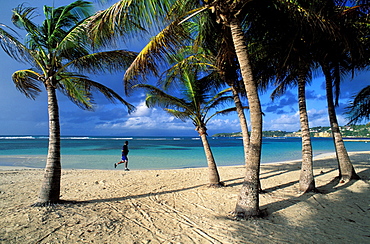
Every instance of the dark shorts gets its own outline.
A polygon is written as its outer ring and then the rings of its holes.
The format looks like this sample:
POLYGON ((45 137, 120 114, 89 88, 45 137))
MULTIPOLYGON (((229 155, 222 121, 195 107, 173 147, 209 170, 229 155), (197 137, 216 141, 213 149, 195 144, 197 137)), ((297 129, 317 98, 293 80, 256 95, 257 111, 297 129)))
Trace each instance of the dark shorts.
POLYGON ((128 160, 127 156, 123 155, 122 156, 122 161, 124 161, 128 160))

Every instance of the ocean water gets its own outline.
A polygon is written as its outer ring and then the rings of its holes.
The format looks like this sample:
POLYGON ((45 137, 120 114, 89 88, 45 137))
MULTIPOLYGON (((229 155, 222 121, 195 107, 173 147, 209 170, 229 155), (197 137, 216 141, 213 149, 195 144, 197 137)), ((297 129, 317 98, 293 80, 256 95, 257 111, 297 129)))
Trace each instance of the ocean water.
MULTIPOLYGON (((121 149, 125 140, 129 141, 129 169, 170 169, 192 167, 206 167, 207 163, 202 143, 199 137, 81 137, 62 137, 61 143, 62 163, 62 169, 114 169, 113 164, 120 161, 121 149)), ((0 136, 0 166, 16 166, 38 168, 45 168, 48 142, 48 137, 30 136, 0 136)), ((301 159, 301 138, 282 138, 263 138, 263 143, 261 163, 267 163, 301 159)), ((242 138, 227 138, 209 137, 209 142, 218 166, 244 165, 242 138)), ((331 138, 312 138, 314 155, 325 153, 334 152, 334 146, 331 138)), ((346 141, 345 144, 348 151, 370 151, 370 142, 346 141)), ((119 165, 117 169, 123 169, 123 165, 119 165)))

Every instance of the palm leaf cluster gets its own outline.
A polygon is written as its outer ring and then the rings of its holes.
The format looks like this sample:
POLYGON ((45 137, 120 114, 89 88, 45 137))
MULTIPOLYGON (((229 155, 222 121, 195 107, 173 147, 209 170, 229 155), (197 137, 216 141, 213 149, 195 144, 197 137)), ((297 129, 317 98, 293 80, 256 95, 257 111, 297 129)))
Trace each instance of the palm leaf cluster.
POLYGON ((105 95, 110 101, 119 101, 124 103, 130 111, 134 108, 111 89, 90 79, 80 73, 88 73, 99 74, 107 71, 116 72, 127 67, 136 55, 132 52, 121 50, 94 52, 90 44, 85 27, 82 23, 93 14, 92 5, 88 2, 79 0, 66 6, 57 8, 44 6, 45 19, 40 26, 32 21, 35 16, 35 8, 28 7, 23 4, 14 9, 12 19, 14 25, 27 33, 23 44, 14 31, 9 31, 4 25, 0 30, 1 36, 0 43, 6 53, 16 60, 28 63, 33 68, 15 72, 12 77, 17 88, 28 97, 34 99, 41 91, 41 84, 54 87, 63 93, 79 106, 86 109, 92 109, 93 105, 92 91, 98 91, 105 95))
POLYGON ((231 89, 219 90, 220 86, 214 78, 212 72, 207 71, 209 64, 202 54, 191 54, 189 48, 184 51, 170 57, 169 63, 174 65, 164 72, 164 76, 159 81, 157 86, 142 84, 135 85, 134 88, 144 88, 149 92, 146 99, 146 103, 148 107, 153 107, 158 106, 164 108, 167 112, 184 121, 190 118, 194 125, 201 127, 206 126, 210 119, 217 114, 228 112, 230 109, 218 111, 211 115, 209 113, 218 108, 222 108, 233 99, 229 94, 231 89))
POLYGON ((93 12, 91 3, 82 0, 78 0, 68 5, 56 8, 44 6, 43 10, 45 18, 40 25, 32 21, 36 15, 36 9, 22 4, 13 10, 12 21, 15 26, 27 34, 24 40, 20 40, 19 35, 12 29, 4 25, 0 25, 0 44, 4 51, 13 59, 28 64, 31 68, 14 72, 12 78, 17 89, 33 100, 42 90, 42 86, 46 89, 48 97, 49 131, 49 144, 43 184, 36 205, 46 205, 60 201, 61 158, 60 153, 60 132, 59 109, 56 90, 67 96, 72 102, 82 108, 91 110, 94 104, 93 97, 93 92, 100 92, 109 100, 113 102, 118 101, 124 104, 130 112, 135 108, 127 102, 117 93, 113 90, 98 82, 91 80, 85 73, 99 74, 106 71, 115 72, 126 68, 136 56, 136 53, 123 50, 103 51, 97 52, 93 49, 91 41, 87 34, 87 29, 86 21, 92 16, 93 12))
POLYGON ((349 107, 349 111, 347 112, 349 116, 350 120, 348 124, 357 123, 363 120, 369 120, 370 118, 370 86, 366 86, 368 87, 363 88, 355 97, 349 107))
MULTIPOLYGON (((300 115, 302 131, 307 132, 303 139, 302 172, 308 186, 301 187, 302 191, 315 190, 312 172, 312 153, 305 100, 305 88, 315 73, 322 72, 325 76, 329 116, 338 158, 340 175, 344 181, 357 178, 342 141, 336 117, 335 107, 338 103, 342 76, 367 68, 369 61, 369 5, 367 1, 321 0, 262 0, 256 1, 232 0, 120 0, 107 9, 92 16, 89 3, 79 0, 69 5, 58 8, 44 7, 46 20, 40 26, 32 22, 35 9, 20 5, 13 13, 13 23, 28 33, 25 43, 21 43, 13 30, 5 26, 0 26, 0 45, 12 58, 29 63, 34 68, 15 72, 13 80, 20 91, 33 99, 41 90, 41 83, 48 89, 58 89, 78 105, 88 109, 92 108, 92 94, 94 90, 102 92, 108 99, 122 101, 131 111, 132 107, 113 91, 81 74, 120 70, 128 67, 124 77, 124 83, 127 94, 134 88, 144 88, 148 93, 145 101, 149 107, 159 106, 178 119, 191 120, 202 138, 214 176, 211 180, 212 185, 220 183, 212 154, 205 139, 207 122, 215 115, 237 111, 242 125, 244 115, 239 96, 247 96, 250 112, 251 136, 247 138, 249 131, 245 128, 246 174, 235 211, 235 216, 248 217, 260 215, 258 204, 259 176, 262 142, 262 113, 259 92, 270 86, 276 88, 272 97, 282 95, 289 88, 298 86, 300 115), (129 38, 148 35, 155 33, 138 55, 125 51, 94 52, 93 48, 108 47, 117 43, 118 37, 129 38), (160 80, 156 86, 143 83, 152 75, 160 80), (232 99, 236 107, 221 109, 232 99)), ((368 90, 366 87, 351 105, 352 122, 369 117, 368 90)))
MULTIPOLYGON (((182 52, 184 46, 192 45, 194 51, 197 55, 202 54, 204 59, 197 65, 207 67, 210 76, 213 71, 212 79, 202 80, 208 83, 212 80, 220 80, 231 87, 231 90, 248 96, 252 131, 246 159, 247 172, 236 211, 238 216, 251 216, 259 214, 257 189, 262 133, 262 114, 258 91, 272 85, 277 88, 272 96, 282 95, 288 88, 299 86, 300 109, 305 110, 305 102, 304 91, 306 84, 312 81, 312 76, 321 69, 326 79, 330 119, 334 134, 336 121, 334 106, 338 101, 342 75, 362 69, 368 65, 368 3, 364 1, 337 1, 333 0, 317 1, 298 0, 224 1, 218 0, 190 1, 162 1, 167 4, 165 13, 153 14, 153 10, 138 9, 139 1, 121 1, 114 5, 125 4, 124 13, 144 15, 145 24, 150 20, 161 20, 161 23, 154 23, 160 30, 139 54, 126 73, 124 78, 126 89, 130 89, 141 78, 145 79, 148 75, 160 76, 160 67, 182 52)), ((157 87, 141 84, 135 87, 144 87, 150 91, 147 100, 149 106, 162 106, 179 118, 184 119, 187 111, 181 106, 186 103, 185 97, 172 96, 157 87)), ((340 174, 347 179, 355 179, 356 175, 344 153, 338 152, 338 161, 341 154, 347 163, 340 163, 340 174)), ((170 77, 181 76, 183 84, 187 84, 188 79, 195 77, 182 69, 165 72, 170 77)), ((116 31, 115 25, 122 20, 122 15, 115 15, 111 8, 98 14, 115 16, 110 21, 111 32, 116 31)), ((177 63, 177 67, 183 67, 194 56, 190 55, 177 63)), ((341 138, 338 134, 333 137, 337 147, 344 151, 345 147, 339 146, 341 138)), ((307 111, 302 111, 302 117, 308 130, 307 111)), ((303 143, 309 145, 307 137, 303 143)), ((191 93, 193 86, 186 89, 191 93)), ((177 90, 180 95, 181 88, 179 85, 177 90)), ((155 2, 148 0, 147 4, 155 2)), ((101 43, 97 37, 97 44, 101 43)), ((196 111, 198 107, 191 107, 196 111)))

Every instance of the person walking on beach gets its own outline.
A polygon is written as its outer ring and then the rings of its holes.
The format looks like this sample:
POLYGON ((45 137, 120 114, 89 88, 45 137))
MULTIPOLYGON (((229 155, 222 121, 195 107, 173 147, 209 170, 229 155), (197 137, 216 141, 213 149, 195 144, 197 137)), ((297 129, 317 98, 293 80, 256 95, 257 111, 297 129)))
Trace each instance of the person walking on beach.
POLYGON ((122 157, 120 162, 114 164, 115 169, 117 166, 118 165, 124 163, 125 165, 125 171, 129 171, 128 166, 128 156, 127 156, 129 152, 128 145, 128 141, 125 141, 125 142, 122 149, 122 157))

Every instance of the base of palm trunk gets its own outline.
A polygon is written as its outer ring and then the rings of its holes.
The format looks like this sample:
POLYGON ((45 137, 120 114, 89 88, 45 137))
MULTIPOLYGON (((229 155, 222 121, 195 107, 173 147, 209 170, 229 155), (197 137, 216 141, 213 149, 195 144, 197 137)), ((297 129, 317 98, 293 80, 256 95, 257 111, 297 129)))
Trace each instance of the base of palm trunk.
POLYGON ((347 183, 353 180, 358 180, 362 179, 355 173, 350 174, 352 175, 339 175, 338 178, 340 179, 339 183, 347 183))
POLYGON ((41 202, 37 202, 31 205, 31 207, 48 207, 57 205, 66 204, 72 204, 77 202, 75 201, 59 200, 57 201, 53 201, 41 202))
POLYGON ((250 210, 240 209, 236 208, 236 210, 232 212, 231 211, 231 216, 236 219, 246 219, 261 218, 265 217, 269 214, 268 213, 266 209, 259 210, 261 209, 255 210, 250 210))
POLYGON ((299 186, 300 192, 304 194, 305 193, 313 192, 317 192, 317 190, 315 186, 315 182, 313 181, 309 183, 303 183, 305 184, 301 183, 299 186))
POLYGON ((208 187, 213 188, 218 188, 226 186, 225 185, 225 183, 223 182, 220 182, 216 183, 212 183, 208 184, 208 187))

